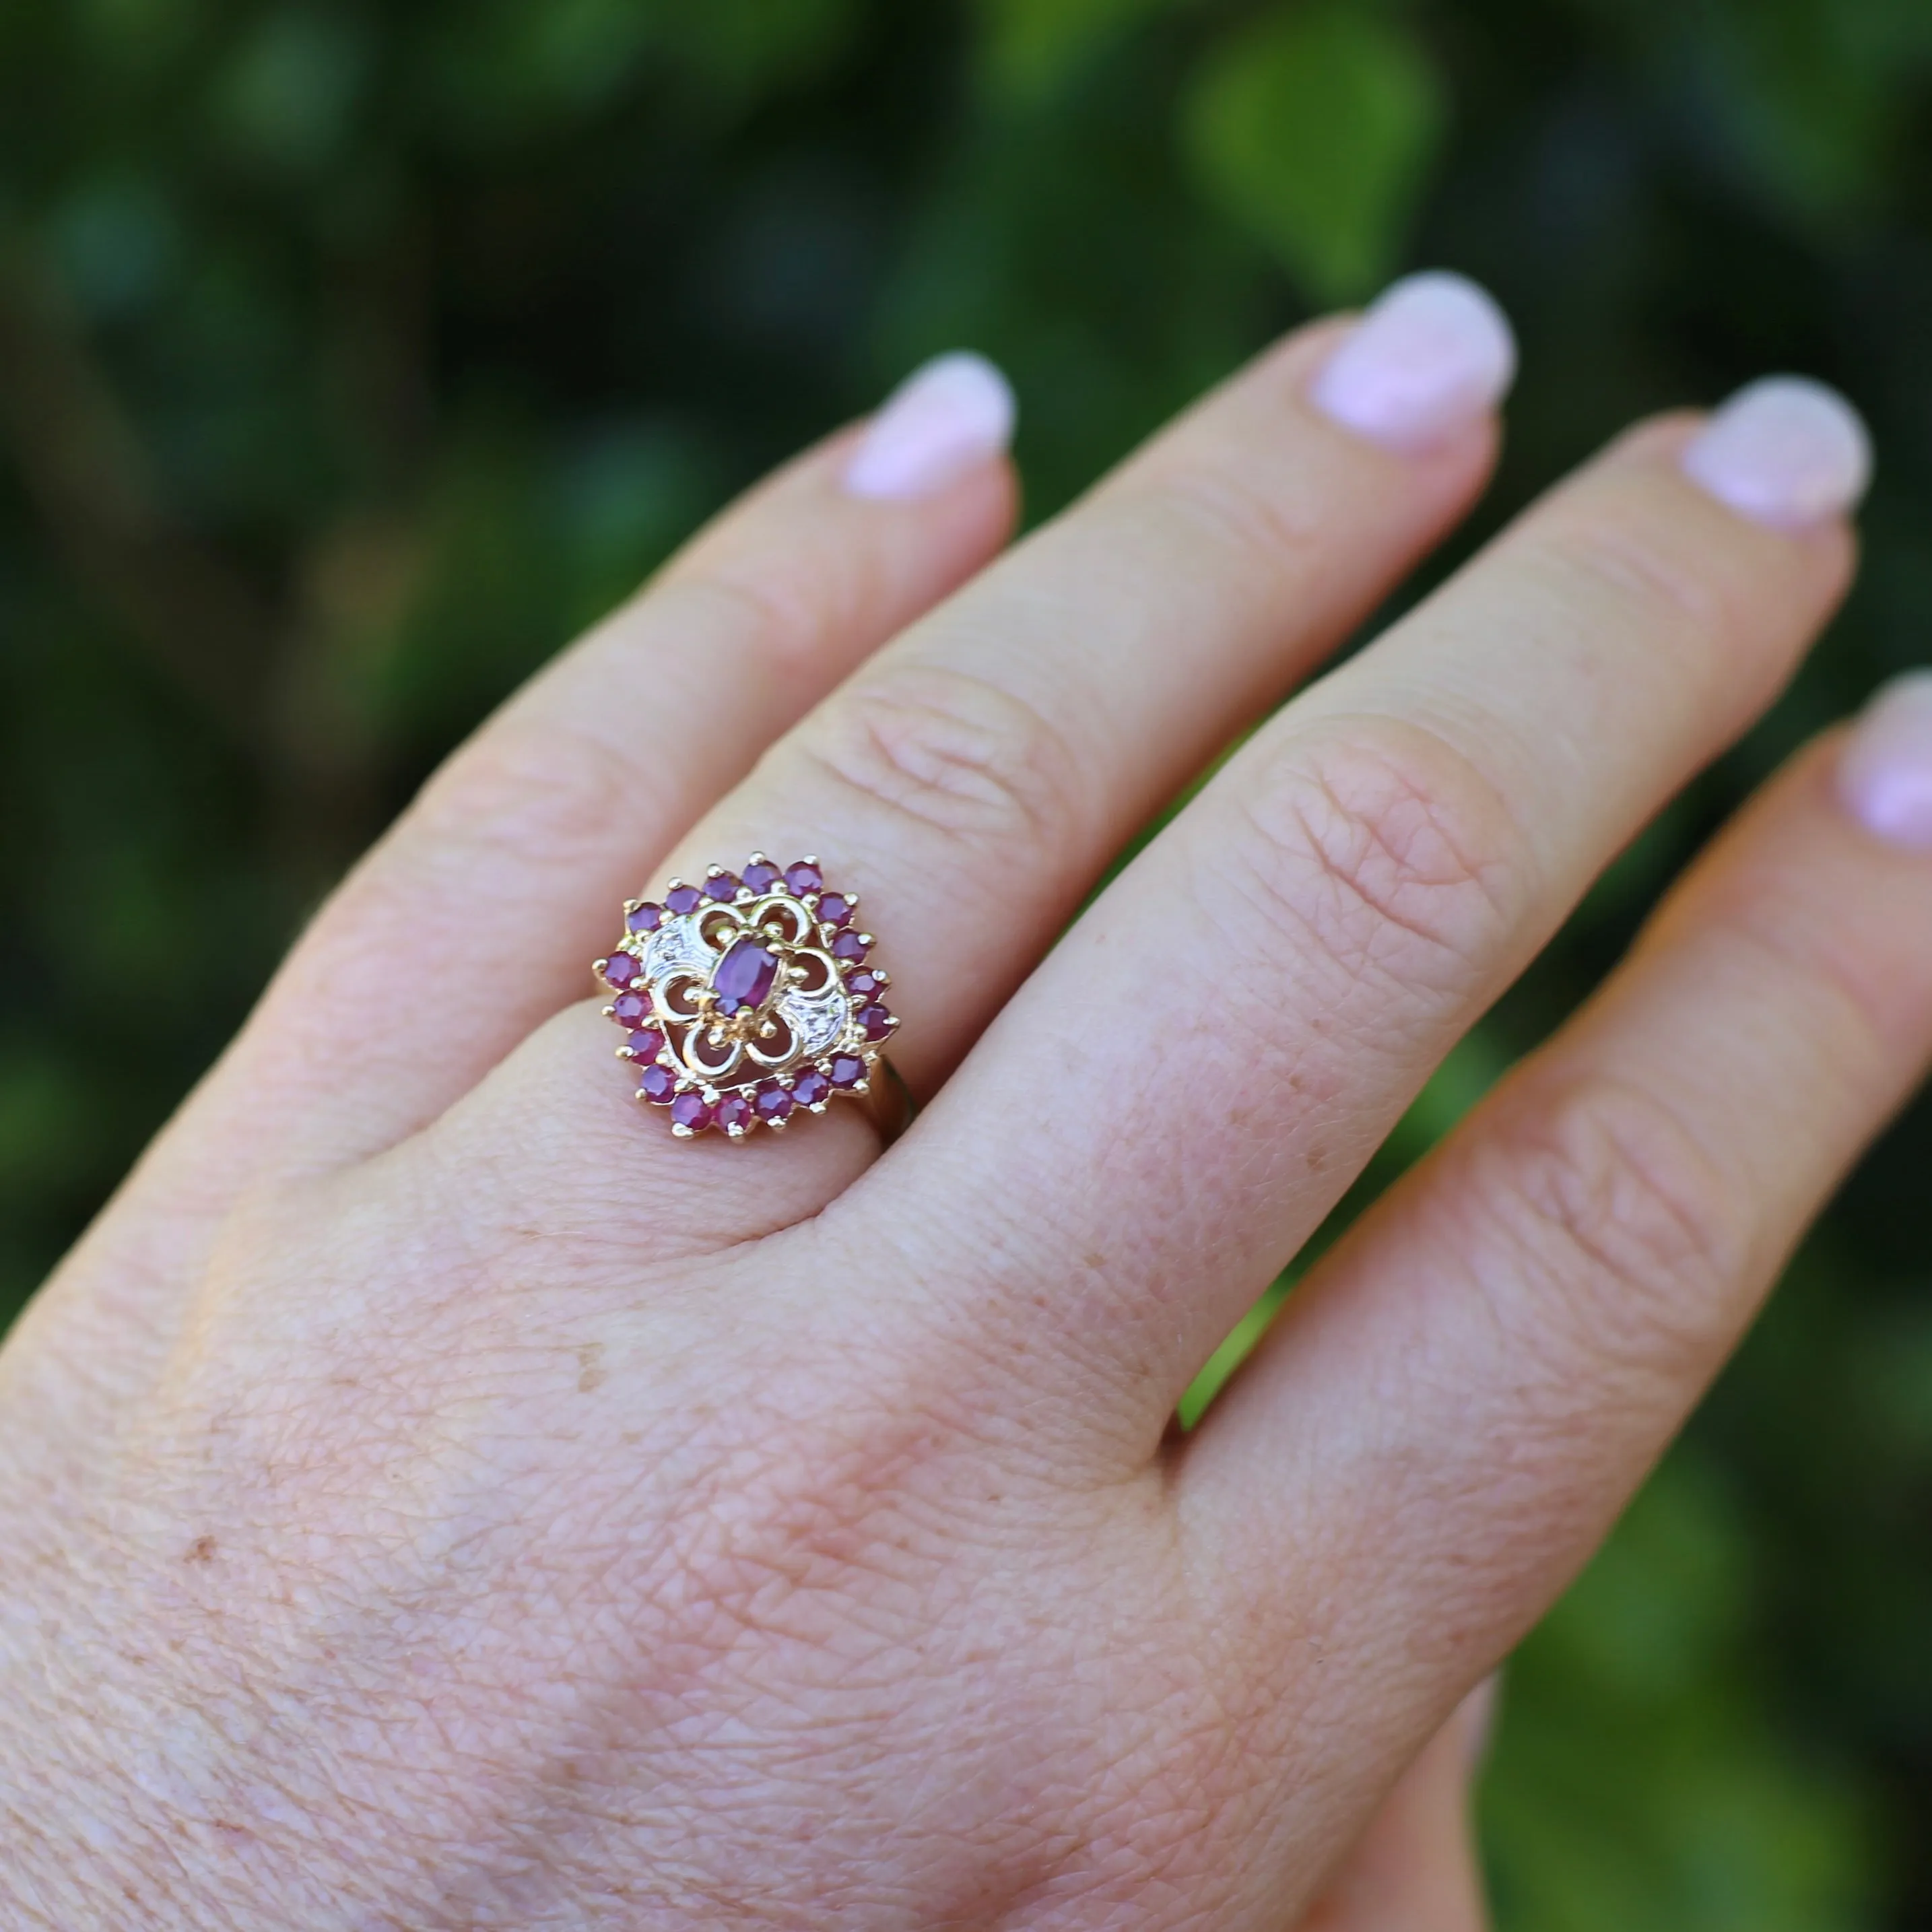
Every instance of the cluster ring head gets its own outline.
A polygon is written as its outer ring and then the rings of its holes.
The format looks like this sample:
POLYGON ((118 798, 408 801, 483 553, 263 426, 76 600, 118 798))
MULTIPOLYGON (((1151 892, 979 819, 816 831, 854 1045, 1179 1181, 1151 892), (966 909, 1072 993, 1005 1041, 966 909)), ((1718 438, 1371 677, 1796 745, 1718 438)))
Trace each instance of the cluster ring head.
POLYGON ((593 968, 610 996, 604 1013, 626 1030, 616 1055, 630 1068, 640 1103, 668 1110, 673 1136, 690 1139, 713 1131, 742 1141, 762 1126, 781 1132, 801 1113, 822 1113, 840 1096, 863 1097, 872 1092, 884 1047, 900 1024, 884 1000, 890 976, 872 960, 875 937, 856 926, 858 896, 830 887, 814 854, 781 868, 755 851, 740 874, 712 864, 699 883, 672 878, 661 898, 626 901, 622 938, 593 968))

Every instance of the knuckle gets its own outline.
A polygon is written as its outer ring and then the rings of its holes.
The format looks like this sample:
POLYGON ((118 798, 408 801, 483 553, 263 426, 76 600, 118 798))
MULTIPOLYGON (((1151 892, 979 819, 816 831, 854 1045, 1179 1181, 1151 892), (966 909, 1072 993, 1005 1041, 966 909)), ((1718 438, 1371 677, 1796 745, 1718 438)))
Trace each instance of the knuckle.
POLYGON ((1148 534, 1157 538, 1171 531, 1180 538, 1187 550, 1226 553, 1235 572, 1262 572, 1258 581, 1274 584, 1299 560, 1311 556, 1324 535, 1320 505, 1310 499, 1253 487, 1234 466, 1199 462, 1176 467, 1144 493, 1144 500, 1130 502, 1141 524, 1155 526, 1148 534))
POLYGON ((762 557, 756 569, 720 565, 670 578, 645 593, 662 622, 675 634, 698 640, 749 640, 758 656, 775 668, 812 665, 824 656, 828 638, 843 634, 868 599, 847 580, 858 572, 848 560, 801 551, 784 558, 762 557))
POLYGON ((412 833, 462 850, 484 850, 544 866, 566 862, 608 846, 613 825, 649 820, 648 775, 642 763, 593 734, 547 723, 541 724, 506 720, 490 729, 428 782, 409 814, 412 833))
POLYGON ((1371 979, 1413 992, 1459 994, 1486 972, 1506 939, 1522 898, 1527 851, 1498 794, 1464 757, 1430 731, 1389 719, 1299 736, 1282 746, 1240 797, 1247 837, 1245 874, 1298 948, 1328 962, 1349 982, 1371 979))
POLYGON ((1577 610, 1608 612, 1618 634, 1630 633, 1684 646, 1687 665, 1708 662, 1714 670, 1766 632, 1762 585, 1750 572, 1748 556, 1708 542, 1708 531, 1672 526, 1654 502, 1612 496, 1609 501, 1575 506, 1556 524, 1550 556, 1552 604, 1570 626, 1577 610))
POLYGON ((1002 855, 1035 848, 1043 840, 1062 837, 1079 814, 1080 784, 1070 746, 1043 714, 1010 692, 962 672, 930 666, 902 666, 878 671, 848 692, 807 728, 800 747, 813 766, 871 814, 883 812, 928 837, 933 832, 1002 855))
POLYGON ((1744 1202, 1721 1166, 1686 1124, 1653 1089, 1592 1072, 1514 1097, 1485 1151, 1476 1190, 1480 1212, 1503 1232, 1514 1291, 1526 1298, 1522 1322, 1588 1360, 1676 1375, 1688 1359, 1700 1359, 1736 1285, 1750 1270, 1753 1238, 1744 1202))

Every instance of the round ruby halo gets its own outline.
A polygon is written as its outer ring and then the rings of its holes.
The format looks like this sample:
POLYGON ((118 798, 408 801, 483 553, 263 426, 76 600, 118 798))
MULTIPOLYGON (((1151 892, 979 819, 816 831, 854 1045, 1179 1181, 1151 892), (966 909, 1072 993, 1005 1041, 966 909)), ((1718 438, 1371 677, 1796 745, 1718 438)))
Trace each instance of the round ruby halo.
POLYGON ((649 993, 633 989, 616 994, 610 1006, 610 1016, 619 1024, 633 1031, 647 1022, 652 1010, 649 993))
POLYGON ((619 1058, 640 1101, 666 1109, 680 1138, 711 1132, 735 1142, 762 1127, 780 1130, 802 1112, 821 1112, 836 1098, 871 1091, 884 1045, 898 1024, 881 1000, 890 976, 870 964, 873 937, 856 928, 857 895, 830 886, 817 857, 808 856, 782 868, 760 852, 736 871, 710 865, 699 880, 672 880, 658 898, 627 898, 622 908, 623 940, 596 967, 609 992, 605 1012, 625 1029, 619 1058))

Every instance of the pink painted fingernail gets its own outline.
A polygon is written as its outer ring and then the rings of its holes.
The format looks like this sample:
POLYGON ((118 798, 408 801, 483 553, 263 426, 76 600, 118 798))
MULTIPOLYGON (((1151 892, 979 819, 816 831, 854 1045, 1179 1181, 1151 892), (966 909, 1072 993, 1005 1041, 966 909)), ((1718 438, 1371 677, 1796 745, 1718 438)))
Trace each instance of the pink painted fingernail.
POLYGON ((1682 454, 1682 467, 1692 480, 1740 514, 1774 528, 1798 529, 1849 512, 1862 496, 1870 476, 1870 437, 1858 412, 1834 389, 1807 378, 1778 375, 1751 382, 1724 402, 1682 454))
POLYGON ((1001 371, 982 356, 962 351, 940 356, 914 372, 891 395, 874 418, 844 475, 845 488, 860 496, 886 500, 912 500, 934 493, 1007 447, 1016 418, 1014 395, 1001 371))
POLYGON ((1320 370, 1309 390, 1310 400, 1334 421, 1374 441, 1403 450, 1444 441, 1489 412, 1508 391, 1516 370, 1516 346, 1508 320, 1494 300, 1478 284, 1450 272, 1426 272, 1396 281, 1372 304, 1320 370))
POLYGON ((1845 744, 1838 773, 1839 793, 1852 812, 1871 832, 1890 843, 1913 851, 1932 852, 1932 670, 1919 670, 1898 676, 1880 688, 1868 705, 1845 744))

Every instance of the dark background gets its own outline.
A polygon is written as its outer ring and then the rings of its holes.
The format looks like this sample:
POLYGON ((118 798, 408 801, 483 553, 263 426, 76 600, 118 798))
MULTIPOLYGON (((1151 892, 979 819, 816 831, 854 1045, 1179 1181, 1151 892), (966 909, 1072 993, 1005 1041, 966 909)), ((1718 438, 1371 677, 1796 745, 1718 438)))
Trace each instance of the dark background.
MULTIPOLYGON (((1047 513, 1181 401, 1312 308, 1359 298, 1405 265, 1454 264, 1485 280, 1516 320, 1525 351, 1506 463, 1477 536, 1634 414, 1792 368, 1837 382, 1870 416, 1880 454, 1864 579, 1845 615, 1776 713, 1627 855, 1529 979, 1445 1069, 1378 1166, 1409 1159, 1602 974, 1663 883, 1756 777, 1888 673, 1932 656, 1932 0, 0 0, 0 1318, 28 1292, 237 1022, 316 896, 458 734, 734 489, 940 348, 983 349, 1015 378, 1032 514, 1047 513)), ((1762 1325, 1599 1561, 1518 1660, 1484 1801, 1504 1927, 1614 1932, 1932 1927, 1932 1112, 1922 1106, 1880 1147, 1805 1250, 1762 1325)))

